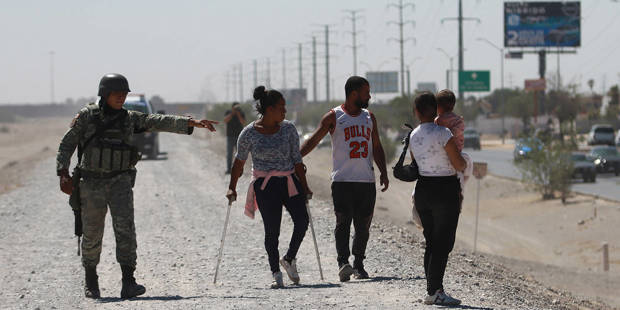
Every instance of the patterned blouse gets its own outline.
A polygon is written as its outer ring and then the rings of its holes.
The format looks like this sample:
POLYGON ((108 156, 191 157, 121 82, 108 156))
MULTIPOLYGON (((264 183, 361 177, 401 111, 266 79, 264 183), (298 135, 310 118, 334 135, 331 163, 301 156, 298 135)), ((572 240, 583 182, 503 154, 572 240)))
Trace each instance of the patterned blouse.
POLYGON ((252 155, 253 169, 261 171, 270 171, 274 170, 281 171, 286 171, 293 170, 295 164, 303 162, 300 151, 299 137, 295 125, 289 121, 285 120, 280 125, 279 131, 273 134, 261 134, 256 129, 253 122, 246 126, 240 133, 237 143, 237 151, 236 158, 246 161, 250 152, 252 155))
POLYGON ((413 154, 419 168, 420 175, 425 176, 447 176, 456 175, 457 172, 452 165, 444 148, 449 140, 453 137, 449 129, 429 122, 430 123, 423 123, 414 129, 411 135, 409 149, 413 154))

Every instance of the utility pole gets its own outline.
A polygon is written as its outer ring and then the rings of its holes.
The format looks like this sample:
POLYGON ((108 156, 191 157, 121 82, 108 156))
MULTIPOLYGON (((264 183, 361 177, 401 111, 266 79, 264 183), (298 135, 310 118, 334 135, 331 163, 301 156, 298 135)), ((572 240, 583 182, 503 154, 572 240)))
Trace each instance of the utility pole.
POLYGON ((267 58, 267 72, 266 85, 264 85, 268 88, 270 88, 271 78, 270 74, 271 74, 270 62, 270 58, 267 58))
POLYGON ((391 39, 398 42, 400 46, 400 69, 401 91, 401 95, 405 97, 405 76, 404 53, 404 42, 412 38, 404 39, 403 28, 405 24, 410 23, 415 26, 415 21, 403 21, 403 9, 409 6, 414 10, 414 5, 411 3, 403 3, 403 0, 399 0, 399 4, 389 4, 388 7, 394 7, 398 9, 399 13, 399 22, 388 22, 388 24, 396 24, 399 28, 399 39, 391 39))
POLYGON ((255 58, 253 61, 253 70, 254 68, 253 76, 254 84, 253 82, 253 87, 257 87, 258 85, 257 67, 257 61, 255 58))
POLYGON ((300 43, 298 43, 298 71, 299 77, 298 75, 299 81, 299 89, 302 89, 303 87, 303 75, 302 56, 302 44, 300 43))
POLYGON ((317 104, 317 63, 316 42, 316 38, 314 35, 312 38, 312 64, 313 70, 312 68, 313 74, 313 102, 317 104))
POLYGON ((49 52, 50 56, 50 93, 51 97, 50 97, 52 105, 55 101, 55 96, 54 73, 54 58, 55 52, 53 51, 51 51, 49 52))
MULTIPOLYGON (((472 20, 476 21, 480 24, 480 19, 477 18, 463 17, 462 10, 462 0, 457 0, 459 1, 458 8, 458 17, 454 18, 443 18, 441 21, 442 25, 445 21, 452 20, 458 20, 458 52, 459 50, 458 57, 458 67, 459 73, 464 70, 463 53, 464 52, 463 47, 463 21, 467 21, 472 20)), ((461 103, 463 100, 463 93, 459 88, 458 95, 458 99, 461 103)))
POLYGON ((348 17, 351 21, 352 25, 352 29, 351 33, 352 37, 352 43, 351 47, 353 52, 353 75, 357 75, 357 51, 358 47, 360 47, 357 43, 357 37, 358 33, 357 28, 357 24, 356 26, 358 15, 356 15, 362 11, 363 10, 346 10, 344 11, 348 13, 352 16, 348 17))
POLYGON ((406 74, 407 72, 407 96, 409 97, 411 96, 411 92, 410 85, 411 87, 410 80, 410 67, 411 66, 407 65, 406 74))
POLYGON ((498 46, 494 44, 490 41, 484 38, 478 38, 475 40, 486 42, 494 48, 499 51, 500 56, 501 78, 501 88, 500 92, 501 108, 501 115, 502 131, 501 136, 502 140, 502 144, 505 144, 505 135, 506 131, 505 124, 505 102, 504 91, 505 93, 504 84, 504 61, 505 57, 504 48, 498 46))
POLYGON ((330 101, 330 89, 329 64, 329 56, 330 58, 329 51, 329 25, 325 25, 325 57, 326 77, 326 102, 329 103, 330 101))
POLYGON ((226 101, 230 101, 230 71, 227 71, 226 74, 226 101))
POLYGON ((232 101, 238 101, 236 100, 237 92, 237 83, 236 78, 237 80, 236 66, 233 65, 232 68, 232 84, 233 88, 232 93, 232 101))
POLYGON ((244 95, 243 90, 243 67, 242 69, 243 64, 241 63, 239 63, 239 102, 243 102, 244 95))
POLYGON ((283 90, 287 88, 286 81, 286 55, 284 47, 282 50, 282 88, 283 90))

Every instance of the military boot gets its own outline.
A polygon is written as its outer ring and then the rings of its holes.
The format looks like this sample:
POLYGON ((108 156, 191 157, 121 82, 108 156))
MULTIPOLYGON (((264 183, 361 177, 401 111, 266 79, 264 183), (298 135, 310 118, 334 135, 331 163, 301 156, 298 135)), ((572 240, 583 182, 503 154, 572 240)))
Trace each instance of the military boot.
POLYGON ((137 284, 135 279, 133 276, 134 270, 135 272, 135 267, 126 265, 121 265, 122 273, 122 283, 121 298, 124 299, 132 298, 144 294, 146 290, 144 286, 137 284))
POLYGON ((95 267, 86 267, 85 270, 85 284, 84 289, 85 293, 85 297, 90 298, 96 299, 100 298, 100 292, 98 284, 98 276, 95 267))

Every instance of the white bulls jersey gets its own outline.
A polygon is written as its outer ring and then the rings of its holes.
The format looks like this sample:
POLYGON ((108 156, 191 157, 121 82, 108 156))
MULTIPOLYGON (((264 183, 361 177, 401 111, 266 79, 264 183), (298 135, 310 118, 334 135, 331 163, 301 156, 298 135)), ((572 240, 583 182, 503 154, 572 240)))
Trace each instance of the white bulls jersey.
POLYGON ((373 152, 372 137, 373 123, 369 111, 364 108, 358 116, 352 116, 346 113, 341 106, 333 109, 336 116, 336 123, 334 131, 331 133, 333 166, 332 177, 332 181, 337 182, 362 182, 375 183, 373 164, 373 152))

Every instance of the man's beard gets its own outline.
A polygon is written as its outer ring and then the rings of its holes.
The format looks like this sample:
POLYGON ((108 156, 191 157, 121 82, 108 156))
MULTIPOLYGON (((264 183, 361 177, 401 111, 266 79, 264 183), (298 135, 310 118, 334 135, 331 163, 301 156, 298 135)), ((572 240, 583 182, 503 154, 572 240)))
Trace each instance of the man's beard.
POLYGON ((363 109, 367 108, 369 104, 368 101, 364 101, 360 99, 359 98, 356 102, 355 100, 355 105, 359 108, 363 109))

